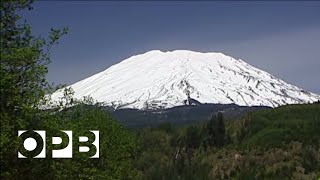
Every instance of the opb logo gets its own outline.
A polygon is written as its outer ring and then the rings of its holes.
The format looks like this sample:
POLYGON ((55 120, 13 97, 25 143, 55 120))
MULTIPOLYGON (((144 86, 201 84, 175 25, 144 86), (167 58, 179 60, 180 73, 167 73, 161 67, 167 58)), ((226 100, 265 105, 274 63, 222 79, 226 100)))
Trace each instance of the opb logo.
MULTIPOLYGON (((21 147, 18 151, 18 158, 46 158, 46 131, 40 130, 34 130, 36 131, 28 130, 18 130, 18 137, 20 137, 23 143, 21 147)), ((63 131, 60 131, 59 136, 53 136, 51 141, 53 146, 52 154, 52 158, 72 158, 73 152, 73 144, 72 137, 73 139, 72 131, 67 130, 63 131), (63 143, 63 139, 68 141, 63 143)), ((89 158, 99 158, 99 131, 93 130, 91 131, 87 131, 95 137, 89 139, 89 136, 80 136, 78 141, 80 145, 78 151, 86 153, 93 151, 96 152, 89 158)))

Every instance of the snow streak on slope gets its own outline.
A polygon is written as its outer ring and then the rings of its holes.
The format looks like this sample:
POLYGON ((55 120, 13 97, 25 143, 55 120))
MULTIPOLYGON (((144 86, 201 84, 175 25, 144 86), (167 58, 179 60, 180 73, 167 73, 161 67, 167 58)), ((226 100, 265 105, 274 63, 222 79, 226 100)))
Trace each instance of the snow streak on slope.
MULTIPOLYGON (((161 108, 168 108, 176 106, 183 105, 188 96, 202 103, 215 103, 228 104, 233 103, 248 106, 259 105, 275 107, 280 105, 296 103, 305 103, 319 100, 320 96, 303 90, 295 86, 288 84, 264 71, 258 69, 248 64, 241 60, 237 60, 221 53, 203 53, 184 50, 178 50, 170 52, 163 52, 155 50, 139 55, 133 56, 103 71, 76 83, 71 86, 75 92, 75 98, 81 99, 84 96, 90 96, 95 100, 104 104, 118 108, 154 109, 161 108)), ((60 100, 63 90, 59 90, 52 95, 52 100, 60 100)))

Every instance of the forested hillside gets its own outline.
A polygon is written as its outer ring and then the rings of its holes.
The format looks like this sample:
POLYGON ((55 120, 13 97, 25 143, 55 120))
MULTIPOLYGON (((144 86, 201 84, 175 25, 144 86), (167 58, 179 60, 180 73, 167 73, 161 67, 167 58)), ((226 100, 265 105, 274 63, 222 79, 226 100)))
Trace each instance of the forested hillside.
POLYGON ((310 104, 308 105, 289 105, 270 110, 263 110, 250 113, 241 118, 226 122, 223 121, 222 114, 219 114, 206 123, 190 125, 182 127, 174 127, 169 124, 165 124, 156 128, 147 128, 137 134, 141 144, 140 155, 136 161, 136 166, 143 174, 146 179, 315 179, 320 177, 320 104, 310 104))

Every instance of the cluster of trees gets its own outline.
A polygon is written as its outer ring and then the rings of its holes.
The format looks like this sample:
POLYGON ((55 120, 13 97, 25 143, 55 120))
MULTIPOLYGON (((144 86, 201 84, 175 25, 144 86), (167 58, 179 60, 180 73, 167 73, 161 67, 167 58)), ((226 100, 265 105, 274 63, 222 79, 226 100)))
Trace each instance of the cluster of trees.
MULTIPOLYGON (((133 167, 133 160, 135 156, 137 144, 132 134, 125 129, 106 112, 98 108, 89 107, 79 102, 73 109, 67 108, 74 101, 66 96, 69 104, 63 104, 58 109, 48 110, 44 110, 40 108, 43 103, 46 103, 45 93, 51 91, 45 77, 48 70, 47 66, 50 62, 50 50, 57 42, 61 36, 67 34, 68 29, 51 29, 47 38, 36 37, 32 33, 30 25, 22 21, 20 15, 22 11, 32 9, 33 0, 6 0, 0 1, 1 23, 1 46, 0 53, 1 57, 0 76, 0 117, 1 121, 0 152, 1 179, 64 179, 68 178, 77 179, 104 179, 108 178, 115 179, 123 178, 136 179, 139 177, 138 171, 133 167), (81 135, 91 129, 96 130, 100 130, 100 153, 101 159, 90 159, 84 154, 74 154, 73 159, 53 159, 47 154, 47 158, 43 159, 35 159, 29 158, 23 159, 19 159, 17 155, 19 150, 24 143, 17 136, 18 130, 46 130, 47 135, 55 135, 61 130, 72 130, 77 135, 81 135)), ((46 144, 47 153, 53 148, 49 138, 46 144)), ((73 144, 77 145, 77 138, 74 138, 73 144)))
POLYGON ((176 127, 169 124, 165 124, 156 128, 146 128, 137 134, 141 144, 140 149, 141 155, 135 162, 139 171, 142 171, 145 179, 315 179, 320 177, 320 106, 316 104, 309 105, 291 105, 269 110, 259 111, 248 114, 240 119, 228 120, 223 121, 222 114, 220 113, 207 122, 200 124, 181 126, 176 127))
POLYGON ((198 161, 193 158, 200 158, 196 154, 208 152, 213 149, 221 148, 228 143, 222 112, 217 114, 212 116, 210 120, 205 123, 181 126, 175 126, 169 123, 162 124, 158 127, 149 128, 145 128, 141 130, 137 130, 137 138, 139 142, 139 149, 140 155, 135 161, 136 166, 140 172, 142 172, 144 179, 206 179, 209 171, 207 165, 200 165, 198 161))

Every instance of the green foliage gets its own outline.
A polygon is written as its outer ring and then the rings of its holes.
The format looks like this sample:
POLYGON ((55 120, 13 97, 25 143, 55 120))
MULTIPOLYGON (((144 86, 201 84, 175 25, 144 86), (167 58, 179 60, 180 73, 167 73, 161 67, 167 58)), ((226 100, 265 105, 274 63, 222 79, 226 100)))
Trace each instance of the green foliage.
MULTIPOLYGON (((66 129, 74 131, 74 137, 78 137, 91 129, 100 131, 100 159, 89 159, 85 153, 75 153, 73 159, 67 160, 52 160, 54 166, 50 167, 54 178, 64 178, 99 179, 103 178, 116 179, 120 178, 125 179, 127 178, 132 179, 136 177, 139 173, 132 167, 132 160, 136 155, 137 151, 136 143, 132 135, 129 133, 106 112, 96 107, 81 105, 77 106, 59 113, 54 116, 50 119, 48 118, 43 123, 46 129, 50 129, 53 125, 57 126, 57 129, 66 129)), ((78 139, 74 139, 75 149, 79 146, 78 139)))
POLYGON ((199 130, 200 129, 195 126, 189 126, 186 131, 185 139, 185 143, 187 148, 198 148, 200 144, 199 140, 201 139, 201 135, 199 130))
MULTIPOLYGON (((59 135, 59 130, 64 129, 73 131, 73 149, 75 150, 72 159, 52 159, 50 153, 53 148, 51 138, 47 139, 46 148, 49 153, 46 159, 15 159, 16 163, 7 158, 1 159, 8 161, 2 168, 2 172, 1 176, 5 178, 22 179, 26 178, 35 179, 44 177, 54 179, 76 178, 79 179, 116 179, 121 178, 134 179, 139 177, 139 172, 133 168, 133 160, 137 154, 137 144, 133 136, 118 123, 107 113, 99 108, 85 105, 79 105, 72 108, 64 110, 53 115, 45 112, 39 116, 39 121, 31 127, 34 129, 45 129, 48 137, 59 135), (100 130, 100 159, 89 159, 92 154, 78 153, 77 151, 79 144, 77 137, 81 135, 87 135, 87 130, 100 130)), ((16 158, 16 151, 10 154, 16 158)), ((63 142, 67 142, 67 139, 63 138, 63 142)))
POLYGON ((139 172, 141 171, 145 179, 315 179, 320 176, 320 172, 319 111, 320 113, 319 104, 311 104, 307 105, 290 105, 277 108, 270 110, 258 111, 248 114, 240 119, 227 122, 225 127, 222 114, 214 116, 206 123, 189 125, 180 127, 167 125, 158 128, 144 129, 143 133, 139 133, 138 138, 144 142, 147 138, 149 143, 144 143, 140 150, 142 155, 136 161, 139 172))
POLYGON ((225 128, 223 115, 220 111, 217 115, 212 116, 211 120, 207 123, 205 130, 205 132, 207 136, 206 141, 205 143, 210 146, 215 146, 220 147, 224 145, 225 141, 225 128))
POLYGON ((292 141, 297 141, 302 142, 305 144, 312 144, 316 142, 320 143, 319 141, 320 137, 320 104, 312 104, 310 105, 291 105, 285 106, 270 110, 259 111, 248 115, 239 121, 232 124, 233 127, 230 128, 234 141, 241 142, 243 146, 252 146, 256 145, 268 147, 278 147, 285 143, 292 141))
POLYGON ((50 62, 49 55, 50 48, 55 44, 61 35, 66 34, 67 29, 61 30, 52 30, 49 34, 49 38, 45 39, 33 36, 31 33, 31 27, 25 22, 21 24, 16 23, 22 18, 18 15, 21 10, 32 10, 31 5, 32 1, 26 0, 20 0, 16 1, 8 0, 0 1, 1 23, 1 32, 0 37, 1 46, 0 53, 1 57, 0 76, 0 94, 1 138, 0 144, 1 172, 1 176, 10 177, 10 175, 17 173, 20 170, 11 167, 23 167, 23 161, 17 160, 17 150, 20 143, 17 137, 17 131, 23 129, 30 129, 41 120, 42 114, 37 108, 39 102, 44 96, 44 90, 47 84, 45 77, 47 70, 47 64, 50 62))
POLYGON ((1 83, 1 112, 11 113, 10 115, 19 113, 16 111, 22 111, 27 108, 32 108, 36 106, 39 101, 44 95, 44 87, 46 87, 47 83, 45 76, 47 72, 47 66, 50 61, 49 54, 51 48, 61 36, 67 33, 68 29, 66 28, 62 30, 52 29, 49 33, 49 38, 47 39, 36 37, 31 34, 31 27, 25 22, 21 24, 16 23, 21 17, 17 14, 21 11, 27 9, 32 9, 31 6, 32 1, 26 0, 20 0, 18 1, 2 1, 0 6, 1 10, 1 67, 0 71, 1 83))
POLYGON ((167 123, 161 125, 157 128, 146 128, 138 132, 138 138, 140 141, 140 146, 141 156, 136 159, 136 166, 138 170, 143 172, 145 180, 146 179, 207 179, 210 171, 210 167, 208 162, 203 162, 202 158, 206 158, 203 152, 206 149, 214 148, 222 146, 225 135, 224 122, 222 114, 218 114, 211 119, 208 123, 181 127, 174 126, 167 123), (210 137, 213 143, 204 145, 210 137), (221 144, 215 143, 216 141, 221 142, 221 144), (213 124, 220 125, 217 127, 213 125, 213 124))
MULTIPOLYGON (((138 171, 134 169, 132 161, 136 155, 136 142, 131 134, 114 120, 104 111, 94 106, 84 106, 83 102, 90 104, 94 104, 91 98, 87 97, 81 102, 76 101, 72 96, 72 89, 65 88, 64 98, 56 109, 48 110, 42 110, 38 108, 47 103, 45 93, 48 92, 48 84, 45 78, 47 71, 47 66, 50 62, 50 50, 54 44, 56 44, 61 36, 67 33, 68 29, 66 28, 62 30, 52 28, 47 39, 33 36, 31 32, 31 28, 26 22, 18 24, 20 10, 31 10, 32 1, 26 0, 5 0, 0 2, 1 22, 1 44, 0 91, 1 99, 0 103, 1 107, 0 111, 1 125, 0 155, 1 179, 65 179, 69 178, 74 179, 139 179, 139 175, 138 171), (54 136, 59 134, 59 130, 73 130, 75 137, 85 134, 90 129, 100 131, 100 159, 89 159, 90 154, 82 153, 75 153, 73 159, 51 159, 51 153, 47 154, 47 158, 43 159, 34 159, 30 158, 22 159, 17 159, 17 152, 22 144, 21 140, 17 137, 18 130, 46 130, 48 137, 54 136)), ((47 138, 47 149, 49 153, 54 148, 50 138, 47 138)), ((76 138, 74 138, 74 150, 77 149, 78 143, 76 138)), ((67 139, 65 137, 62 146, 65 145, 67 139)))

